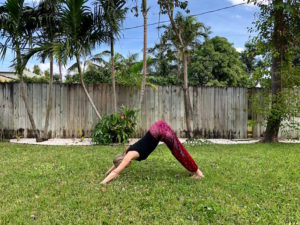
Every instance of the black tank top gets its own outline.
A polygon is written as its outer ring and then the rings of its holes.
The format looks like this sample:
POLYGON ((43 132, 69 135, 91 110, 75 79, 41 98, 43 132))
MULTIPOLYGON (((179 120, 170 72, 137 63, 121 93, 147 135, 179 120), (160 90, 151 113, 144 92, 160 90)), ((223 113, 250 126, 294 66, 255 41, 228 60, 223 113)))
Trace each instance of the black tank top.
POLYGON ((157 146, 159 142, 153 137, 149 131, 144 135, 146 136, 143 137, 138 141, 132 145, 130 145, 127 151, 137 151, 139 154, 139 158, 137 159, 138 161, 145 160, 154 150, 157 146))

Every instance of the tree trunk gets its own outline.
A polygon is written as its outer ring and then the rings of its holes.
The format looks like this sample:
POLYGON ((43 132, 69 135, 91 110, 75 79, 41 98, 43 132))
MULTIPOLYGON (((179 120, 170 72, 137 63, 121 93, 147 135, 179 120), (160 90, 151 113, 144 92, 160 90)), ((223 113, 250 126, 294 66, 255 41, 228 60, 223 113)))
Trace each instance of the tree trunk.
POLYGON ((275 0, 273 4, 274 4, 274 25, 273 40, 273 44, 277 54, 273 54, 271 76, 272 74, 272 100, 271 113, 267 120, 267 125, 263 142, 278 142, 278 135, 282 117, 282 72, 283 60, 287 54, 286 35, 286 30, 285 26, 284 17, 283 7, 276 7, 276 5, 282 4, 282 0, 275 0))
POLYGON ((187 54, 185 50, 184 49, 182 53, 183 55, 184 76, 184 88, 183 86, 184 94, 184 99, 185 113, 187 130, 187 134, 188 138, 192 138, 193 136, 191 125, 191 106, 189 93, 188 82, 188 71, 187 58, 187 54))
POLYGON ((114 40, 112 32, 111 34, 111 59, 112 75, 112 81, 113 97, 113 102, 114 112, 117 112, 117 102, 116 93, 115 76, 114 59, 114 40))
POLYGON ((45 124, 43 134, 43 141, 48 140, 49 136, 48 134, 49 120, 52 107, 52 103, 53 83, 53 55, 51 52, 50 57, 50 70, 49 85, 48 100, 45 119, 45 124))
POLYGON ((19 71, 19 69, 18 68, 21 63, 21 54, 18 46, 16 46, 17 62, 17 68, 16 72, 18 73, 20 79, 20 83, 21 89, 22 98, 24 102, 27 113, 32 127, 33 133, 35 134, 37 143, 38 142, 41 141, 40 135, 37 129, 34 121, 33 116, 30 110, 28 102, 27 94, 25 93, 24 82, 23 75, 23 71, 19 71))
POLYGON ((181 73, 181 65, 180 67, 181 61, 179 51, 178 49, 177 58, 177 78, 180 79, 181 73))
POLYGON ((144 41, 143 58, 143 74, 141 90, 140 105, 140 109, 142 106, 142 104, 144 96, 146 80, 147 64, 147 1, 145 0, 143 0, 143 4, 142 9, 143 7, 144 26, 144 41))
MULTIPOLYGON (((190 99, 188 87, 188 72, 187 51, 184 44, 182 36, 182 32, 180 29, 180 27, 177 29, 173 16, 174 8, 172 7, 168 7, 168 11, 167 13, 170 20, 171 24, 173 30, 177 36, 179 41, 182 48, 182 52, 181 51, 182 56, 184 72, 184 88, 183 86, 184 95, 185 115, 186 119, 187 133, 188 138, 192 138, 193 136, 191 125, 191 121, 192 109, 190 101, 190 99)), ((176 50, 180 51, 181 49, 179 48, 176 50)))
POLYGON ((88 97, 88 99, 94 110, 100 121, 102 118, 95 105, 86 88, 83 78, 83 76, 80 63, 80 58, 78 54, 76 54, 76 57, 78 70, 80 77, 81 84, 87 97, 88 97))
POLYGON ((62 63, 60 59, 58 63, 59 63, 59 71, 60 79, 60 83, 63 83, 63 79, 62 70, 62 63))

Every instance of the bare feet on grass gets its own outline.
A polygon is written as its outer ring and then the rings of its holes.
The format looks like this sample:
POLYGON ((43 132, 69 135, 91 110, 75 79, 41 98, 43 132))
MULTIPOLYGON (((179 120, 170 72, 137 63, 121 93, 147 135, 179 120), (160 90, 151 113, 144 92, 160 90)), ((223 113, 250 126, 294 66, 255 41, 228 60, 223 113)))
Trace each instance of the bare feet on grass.
POLYGON ((193 179, 197 179, 202 180, 200 179, 204 178, 204 174, 198 169, 193 175, 191 178, 193 179))

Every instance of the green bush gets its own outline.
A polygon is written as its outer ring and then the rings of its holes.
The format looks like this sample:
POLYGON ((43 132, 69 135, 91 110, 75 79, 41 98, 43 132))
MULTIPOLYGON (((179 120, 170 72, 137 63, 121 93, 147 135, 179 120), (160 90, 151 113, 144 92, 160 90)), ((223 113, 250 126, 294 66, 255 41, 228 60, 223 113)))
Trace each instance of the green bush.
POLYGON ((121 112, 103 116, 101 121, 96 125, 94 130, 92 134, 92 141, 97 144, 101 144, 120 143, 127 143, 129 138, 134 132, 136 127, 137 121, 137 110, 131 109, 122 106, 121 112))
MULTIPOLYGON (((108 71, 100 71, 94 70, 90 70, 86 72, 85 71, 83 78, 85 83, 88 84, 94 84, 107 83, 111 83, 111 75, 106 72, 108 71)), ((80 77, 78 73, 77 74, 71 75, 67 75, 66 78, 65 83, 69 84, 73 84, 80 83, 80 77)))
POLYGON ((179 86, 183 85, 183 80, 179 79, 178 79, 176 75, 164 76, 166 77, 155 75, 157 76, 147 76, 147 81, 154 84, 164 86, 172 85, 179 86))

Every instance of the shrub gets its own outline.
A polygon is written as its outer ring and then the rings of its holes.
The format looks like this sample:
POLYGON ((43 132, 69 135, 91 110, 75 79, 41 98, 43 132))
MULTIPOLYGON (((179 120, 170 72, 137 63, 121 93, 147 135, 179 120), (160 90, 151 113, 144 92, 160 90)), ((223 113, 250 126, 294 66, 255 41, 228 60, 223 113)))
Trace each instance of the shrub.
POLYGON ((134 132, 136 127, 137 121, 137 110, 131 109, 122 106, 120 113, 114 113, 110 115, 103 116, 101 121, 96 125, 94 130, 92 134, 92 141, 97 144, 101 144, 120 143, 127 143, 129 138, 134 132))
MULTIPOLYGON (((109 74, 105 71, 90 70, 85 72, 83 78, 85 83, 90 84, 111 83, 111 75, 109 74)), ((78 73, 77 74, 71 75, 70 74, 66 76, 66 78, 65 83, 70 84, 75 84, 80 83, 80 77, 78 73)))
POLYGON ((172 85, 179 86, 183 85, 183 81, 180 79, 178 79, 176 75, 172 75, 163 77, 164 76, 159 76, 155 75, 157 76, 147 76, 147 81, 154 84, 163 86, 172 85))

